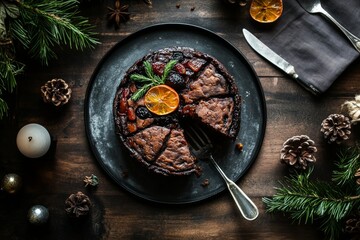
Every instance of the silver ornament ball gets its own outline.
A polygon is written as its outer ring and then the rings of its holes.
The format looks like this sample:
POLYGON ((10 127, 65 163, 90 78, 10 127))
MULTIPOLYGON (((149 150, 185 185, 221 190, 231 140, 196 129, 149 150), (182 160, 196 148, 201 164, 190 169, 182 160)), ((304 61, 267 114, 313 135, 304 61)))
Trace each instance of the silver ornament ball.
POLYGON ((10 194, 14 194, 18 192, 21 189, 22 185, 22 180, 20 176, 14 173, 9 173, 4 176, 1 183, 1 190, 2 190, 10 194))
POLYGON ((31 224, 38 225, 46 224, 49 218, 49 212, 47 208, 45 206, 41 205, 35 205, 31 207, 28 212, 28 220, 31 224))

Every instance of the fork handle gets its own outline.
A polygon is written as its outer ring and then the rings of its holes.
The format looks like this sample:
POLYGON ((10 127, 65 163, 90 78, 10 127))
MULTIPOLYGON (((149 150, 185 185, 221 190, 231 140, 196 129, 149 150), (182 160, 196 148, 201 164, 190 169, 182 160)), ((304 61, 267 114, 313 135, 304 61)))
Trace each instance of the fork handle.
POLYGON ((213 158, 214 157, 210 156, 210 159, 214 165, 220 173, 225 181, 230 192, 238 208, 243 216, 246 220, 254 220, 258 217, 259 213, 257 206, 253 203, 251 199, 244 193, 240 187, 236 185, 233 181, 228 178, 213 158))
POLYGON ((354 35, 344 27, 334 18, 325 10, 323 9, 321 9, 320 12, 336 25, 346 36, 350 41, 357 51, 360 52, 360 39, 354 35))
POLYGON ((242 189, 235 184, 235 183, 230 180, 227 184, 229 190, 236 204, 244 218, 248 220, 254 220, 258 217, 259 213, 258 209, 256 206, 250 199, 242 190, 242 189))

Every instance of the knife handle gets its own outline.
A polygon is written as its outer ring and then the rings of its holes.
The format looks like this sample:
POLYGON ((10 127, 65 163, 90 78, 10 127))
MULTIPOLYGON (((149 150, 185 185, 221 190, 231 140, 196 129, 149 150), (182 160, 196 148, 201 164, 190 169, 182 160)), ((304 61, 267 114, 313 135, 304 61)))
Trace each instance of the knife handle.
POLYGON ((291 65, 289 66, 285 69, 285 72, 293 78, 295 79, 299 79, 297 78, 299 77, 295 70, 294 66, 291 65))

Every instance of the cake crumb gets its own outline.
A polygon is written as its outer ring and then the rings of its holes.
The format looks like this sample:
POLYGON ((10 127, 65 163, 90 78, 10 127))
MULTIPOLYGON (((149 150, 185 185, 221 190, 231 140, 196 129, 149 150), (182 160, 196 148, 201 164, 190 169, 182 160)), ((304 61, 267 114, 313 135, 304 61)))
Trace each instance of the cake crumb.
POLYGON ((206 187, 210 184, 209 179, 206 179, 200 184, 204 187, 206 187))
POLYGON ((243 149, 243 144, 241 143, 237 143, 235 146, 237 150, 242 151, 243 149))
POLYGON ((199 177, 202 175, 202 168, 200 166, 196 166, 195 170, 195 174, 198 178, 199 177))

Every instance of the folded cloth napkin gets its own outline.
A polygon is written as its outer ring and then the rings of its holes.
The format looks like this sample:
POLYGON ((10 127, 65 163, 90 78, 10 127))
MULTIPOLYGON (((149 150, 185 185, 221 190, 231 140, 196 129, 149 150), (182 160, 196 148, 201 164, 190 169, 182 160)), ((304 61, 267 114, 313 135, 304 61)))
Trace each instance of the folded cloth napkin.
MULTIPOLYGON (((283 0, 284 10, 282 15, 273 25, 262 30, 263 34, 259 38, 268 46, 294 66, 301 80, 298 82, 316 94, 325 92, 346 68, 360 55, 347 38, 333 23, 320 14, 312 14, 308 13, 294 0, 283 0)), ((360 0, 349 0, 345 1, 333 0, 323 0, 322 5, 331 15, 347 29, 356 36, 360 38, 360 0)))

